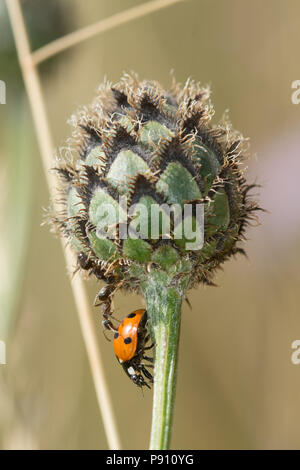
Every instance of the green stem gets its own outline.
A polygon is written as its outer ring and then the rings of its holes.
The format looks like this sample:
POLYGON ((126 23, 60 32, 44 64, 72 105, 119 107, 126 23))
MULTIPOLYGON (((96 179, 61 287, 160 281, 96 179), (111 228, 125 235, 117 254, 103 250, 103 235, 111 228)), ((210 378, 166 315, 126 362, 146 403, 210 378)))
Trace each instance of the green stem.
POLYGON ((142 286, 143 292, 145 297, 152 335, 155 343, 155 357, 153 411, 152 418, 152 426, 150 442, 150 449, 155 450, 168 449, 170 444, 172 425, 173 420, 176 385, 178 351, 182 300, 184 293, 184 283, 179 281, 174 285, 170 285, 170 278, 165 272, 157 271, 149 275, 146 282, 142 286))

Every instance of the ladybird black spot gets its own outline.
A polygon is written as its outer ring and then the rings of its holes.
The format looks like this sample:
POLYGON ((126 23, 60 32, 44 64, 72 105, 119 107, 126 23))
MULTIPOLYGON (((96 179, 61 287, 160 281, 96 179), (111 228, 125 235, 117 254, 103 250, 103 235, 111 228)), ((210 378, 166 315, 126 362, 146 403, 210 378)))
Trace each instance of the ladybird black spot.
POLYGON ((132 342, 132 338, 128 337, 127 336, 124 340, 125 345, 126 344, 130 344, 132 342))
POLYGON ((117 339, 119 337, 119 333, 117 331, 114 335, 114 339, 117 339))
POLYGON ((131 313, 126 317, 128 318, 132 318, 136 316, 136 314, 135 313, 131 313))

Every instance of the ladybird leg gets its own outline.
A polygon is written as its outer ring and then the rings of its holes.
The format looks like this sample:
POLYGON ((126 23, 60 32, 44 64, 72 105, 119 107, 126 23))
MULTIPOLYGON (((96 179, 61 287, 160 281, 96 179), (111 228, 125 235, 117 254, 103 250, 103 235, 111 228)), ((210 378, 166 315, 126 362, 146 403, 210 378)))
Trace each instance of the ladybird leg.
MULTIPOLYGON (((150 334, 146 336, 144 340, 144 345, 148 343, 147 342, 151 339, 150 334)), ((151 345, 143 348, 144 350, 148 350, 153 348, 154 347, 154 343, 152 341, 151 345)))
POLYGON ((144 367, 146 366, 142 366, 141 369, 146 378, 152 383, 153 383, 153 377, 151 373, 144 367))
POLYGON ((143 359, 148 361, 152 363, 154 362, 154 359, 152 357, 144 356, 143 355, 143 359))
MULTIPOLYGON (((145 345, 151 338, 151 335, 149 334, 145 337, 144 342, 145 345)), ((151 345, 146 348, 147 349, 151 349, 154 345, 153 341, 151 344, 151 345)))
POLYGON ((152 388, 150 386, 145 380, 142 385, 142 386, 146 386, 150 389, 152 388))
POLYGON ((144 363, 144 362, 139 365, 144 366, 148 368, 154 369, 154 365, 150 363, 151 364, 147 363, 144 363))

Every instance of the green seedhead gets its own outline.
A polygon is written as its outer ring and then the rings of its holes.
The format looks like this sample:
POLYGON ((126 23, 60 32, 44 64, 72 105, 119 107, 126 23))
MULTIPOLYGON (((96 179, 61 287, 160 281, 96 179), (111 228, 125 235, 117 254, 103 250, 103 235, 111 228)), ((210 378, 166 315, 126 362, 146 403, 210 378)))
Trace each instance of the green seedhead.
MULTIPOLYGON (((173 273, 180 272, 183 262, 189 262, 190 270, 189 288, 201 283, 211 284, 216 269, 230 256, 243 251, 239 244, 243 236, 246 224, 256 207, 247 196, 249 188, 239 168, 245 147, 243 137, 233 129, 228 121, 213 126, 209 125, 214 111, 209 100, 209 90, 189 80, 183 88, 174 83, 170 90, 166 91, 155 81, 139 81, 135 75, 124 75, 116 86, 106 83, 100 87, 98 95, 91 106, 81 109, 72 120, 74 129, 71 147, 73 158, 65 156, 58 160, 57 171, 61 178, 61 189, 64 201, 64 209, 61 214, 53 214, 52 221, 59 233, 69 241, 77 252, 86 255, 88 271, 98 278, 110 282, 114 279, 122 280, 122 288, 140 291, 141 280, 151 262, 153 268, 173 273), (204 204, 204 242, 202 248, 189 250, 188 240, 183 235, 177 238, 175 218, 182 213, 185 204, 195 205, 204 204), (134 230, 135 236, 120 237, 120 223, 134 230), (107 218, 106 203, 114 208, 117 220, 107 218), (108 236, 100 236, 96 229, 102 222, 108 236), (160 209, 160 225, 151 231, 151 222, 156 220, 160 209), (176 205, 176 216, 168 210, 168 205, 176 205), (147 209, 146 213, 138 209, 141 205, 147 209)), ((192 216, 192 227, 196 227, 196 218, 192 216)))

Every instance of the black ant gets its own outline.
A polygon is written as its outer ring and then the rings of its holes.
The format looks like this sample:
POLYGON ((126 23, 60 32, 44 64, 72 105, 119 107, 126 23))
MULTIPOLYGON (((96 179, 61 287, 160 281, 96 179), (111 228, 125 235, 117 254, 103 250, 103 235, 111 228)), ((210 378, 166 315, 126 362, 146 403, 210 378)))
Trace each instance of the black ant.
MULTIPOLYGON (((112 276, 107 279, 110 283, 100 289, 94 301, 94 307, 102 306, 102 318, 103 316, 102 324, 104 331, 104 336, 108 339, 105 334, 105 330, 109 330, 115 332, 119 331, 112 323, 111 319, 118 321, 117 319, 112 316, 112 298, 117 289, 122 285, 122 281, 116 284, 116 279, 112 276)), ((93 262, 89 259, 85 253, 80 252, 77 257, 79 267, 85 270, 89 270, 90 272, 95 274, 99 279, 103 279, 103 275, 101 276, 97 271, 95 267, 93 262)))
POLYGON ((112 311, 111 307, 112 303, 112 295, 116 289, 116 285, 110 284, 100 289, 95 299, 94 304, 95 307, 102 305, 102 314, 103 318, 102 323, 103 328, 112 331, 116 332, 117 330, 111 321, 112 315, 112 311))

